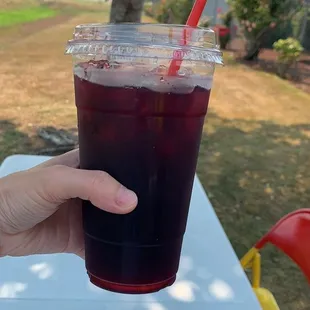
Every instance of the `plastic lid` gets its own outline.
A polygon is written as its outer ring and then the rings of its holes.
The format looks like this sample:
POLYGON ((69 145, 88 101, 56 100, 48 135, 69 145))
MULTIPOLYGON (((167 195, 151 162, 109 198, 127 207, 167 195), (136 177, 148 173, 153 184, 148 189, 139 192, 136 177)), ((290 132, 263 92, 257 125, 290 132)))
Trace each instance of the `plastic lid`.
POLYGON ((212 29, 200 28, 193 28, 188 26, 176 25, 148 24, 128 24, 90 24, 80 25, 75 28, 73 39, 69 41, 66 50, 66 54, 77 55, 111 55, 123 57, 136 57, 166 59, 178 58, 184 60, 195 61, 212 62, 218 64, 223 64, 222 55, 217 42, 217 37, 212 29))

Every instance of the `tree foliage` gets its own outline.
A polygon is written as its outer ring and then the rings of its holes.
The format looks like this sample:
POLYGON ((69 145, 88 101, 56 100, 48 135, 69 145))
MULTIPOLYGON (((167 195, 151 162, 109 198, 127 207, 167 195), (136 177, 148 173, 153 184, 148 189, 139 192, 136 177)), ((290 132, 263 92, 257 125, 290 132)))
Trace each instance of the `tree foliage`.
POLYGON ((247 55, 244 57, 249 60, 255 59, 258 55, 259 51, 264 40, 272 31, 276 26, 284 25, 287 21, 291 20, 294 15, 301 10, 303 4, 303 0, 228 0, 234 15, 237 19, 242 27, 247 43, 247 55))
POLYGON ((192 8, 193 2, 193 0, 162 0, 160 4, 159 13, 157 17, 158 21, 162 23, 164 23, 185 24, 190 13, 192 8))
POLYGON ((144 2, 144 0, 113 0, 112 2, 110 16, 110 22, 113 23, 122 23, 126 22, 135 23, 140 23, 141 21, 142 14, 144 2))

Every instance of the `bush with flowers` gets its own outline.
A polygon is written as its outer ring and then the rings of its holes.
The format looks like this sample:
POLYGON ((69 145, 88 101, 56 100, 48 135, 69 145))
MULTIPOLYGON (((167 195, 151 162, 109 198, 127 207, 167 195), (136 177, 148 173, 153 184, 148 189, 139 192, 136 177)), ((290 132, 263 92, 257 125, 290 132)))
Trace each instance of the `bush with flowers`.
POLYGON ((233 19, 232 11, 229 11, 223 14, 222 15, 222 11, 219 7, 218 11, 220 19, 221 17, 222 23, 221 25, 216 25, 214 26, 214 30, 218 33, 220 45, 221 49, 226 49, 228 44, 231 39, 231 29, 230 31, 232 21, 233 19))
POLYGON ((218 35, 220 46, 221 49, 226 49, 231 37, 230 33, 230 29, 225 25, 215 25, 213 28, 218 35))
POLYGON ((278 66, 278 73, 283 79, 291 66, 297 63, 298 59, 303 51, 303 48, 299 41, 293 38, 288 38, 286 39, 281 39, 277 41, 273 44, 273 46, 275 50, 278 54, 277 64, 278 66))

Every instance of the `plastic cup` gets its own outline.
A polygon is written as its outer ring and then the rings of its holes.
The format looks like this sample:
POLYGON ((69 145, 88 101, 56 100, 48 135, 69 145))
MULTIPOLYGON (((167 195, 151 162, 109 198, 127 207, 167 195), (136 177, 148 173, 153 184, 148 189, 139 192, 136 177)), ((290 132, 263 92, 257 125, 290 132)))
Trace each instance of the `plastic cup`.
POLYGON ((73 69, 79 133, 80 167, 84 169, 106 171, 120 182, 137 194, 139 200, 137 208, 128 215, 117 215, 100 210, 87 201, 83 201, 83 219, 85 236, 86 268, 92 283, 104 289, 124 293, 150 293, 171 285, 175 281, 186 225, 202 130, 207 111, 215 64, 222 64, 222 55, 218 48, 215 33, 211 29, 193 28, 184 26, 149 24, 91 24, 77 26, 74 33, 74 38, 68 42, 66 53, 73 55, 73 69), (176 76, 168 76, 169 63, 176 58, 183 62, 176 76), (186 38, 186 47, 181 43, 187 30, 190 36, 186 38))

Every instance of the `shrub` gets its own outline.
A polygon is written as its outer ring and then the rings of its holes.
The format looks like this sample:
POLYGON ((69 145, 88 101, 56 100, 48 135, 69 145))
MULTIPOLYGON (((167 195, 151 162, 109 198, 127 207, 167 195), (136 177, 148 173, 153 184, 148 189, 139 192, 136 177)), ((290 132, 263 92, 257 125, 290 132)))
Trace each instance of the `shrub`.
POLYGON ((199 26, 205 28, 209 28, 211 24, 210 19, 208 18, 202 18, 199 24, 199 26))
POLYGON ((190 13, 192 6, 192 0, 161 0, 160 4, 159 5, 158 13, 156 17, 159 22, 164 23, 168 23, 185 24, 190 13))
POLYGON ((299 41, 293 38, 289 38, 285 39, 281 39, 277 41, 273 44, 274 49, 278 52, 279 56, 278 57, 278 61, 281 63, 292 64, 296 61, 297 61, 303 51, 303 47, 301 45, 299 41))
POLYGON ((218 34, 219 40, 221 49, 226 49, 227 45, 229 42, 231 37, 230 33, 230 29, 227 26, 223 25, 217 25, 213 27, 215 28, 214 29, 218 34))
POLYGON ((231 32, 230 30, 233 19, 233 15, 231 10, 229 10, 229 11, 223 14, 220 14, 219 16, 222 20, 222 24, 220 25, 216 25, 214 26, 214 30, 218 33, 219 41, 221 49, 226 49, 227 47, 227 45, 231 39, 231 32))
POLYGON ((275 42, 273 45, 274 50, 278 53, 278 60, 277 58, 278 66, 278 73, 281 77, 285 77, 286 74, 289 68, 294 64, 295 64, 303 51, 303 48, 299 41, 293 38, 289 38, 285 39, 281 39, 275 42))
POLYGON ((223 25, 224 25, 228 28, 230 28, 231 24, 233 20, 233 12, 234 11, 230 10, 225 13, 226 14, 221 14, 220 17, 223 23, 223 25))
POLYGON ((144 4, 144 11, 147 16, 154 18, 156 18, 154 10, 154 7, 152 3, 148 2, 144 4))
POLYGON ((160 5, 159 3, 157 9, 156 16, 155 16, 158 22, 166 24, 167 23, 174 23, 174 14, 170 7, 170 1, 168 0, 167 2, 165 1, 161 1, 160 5))

